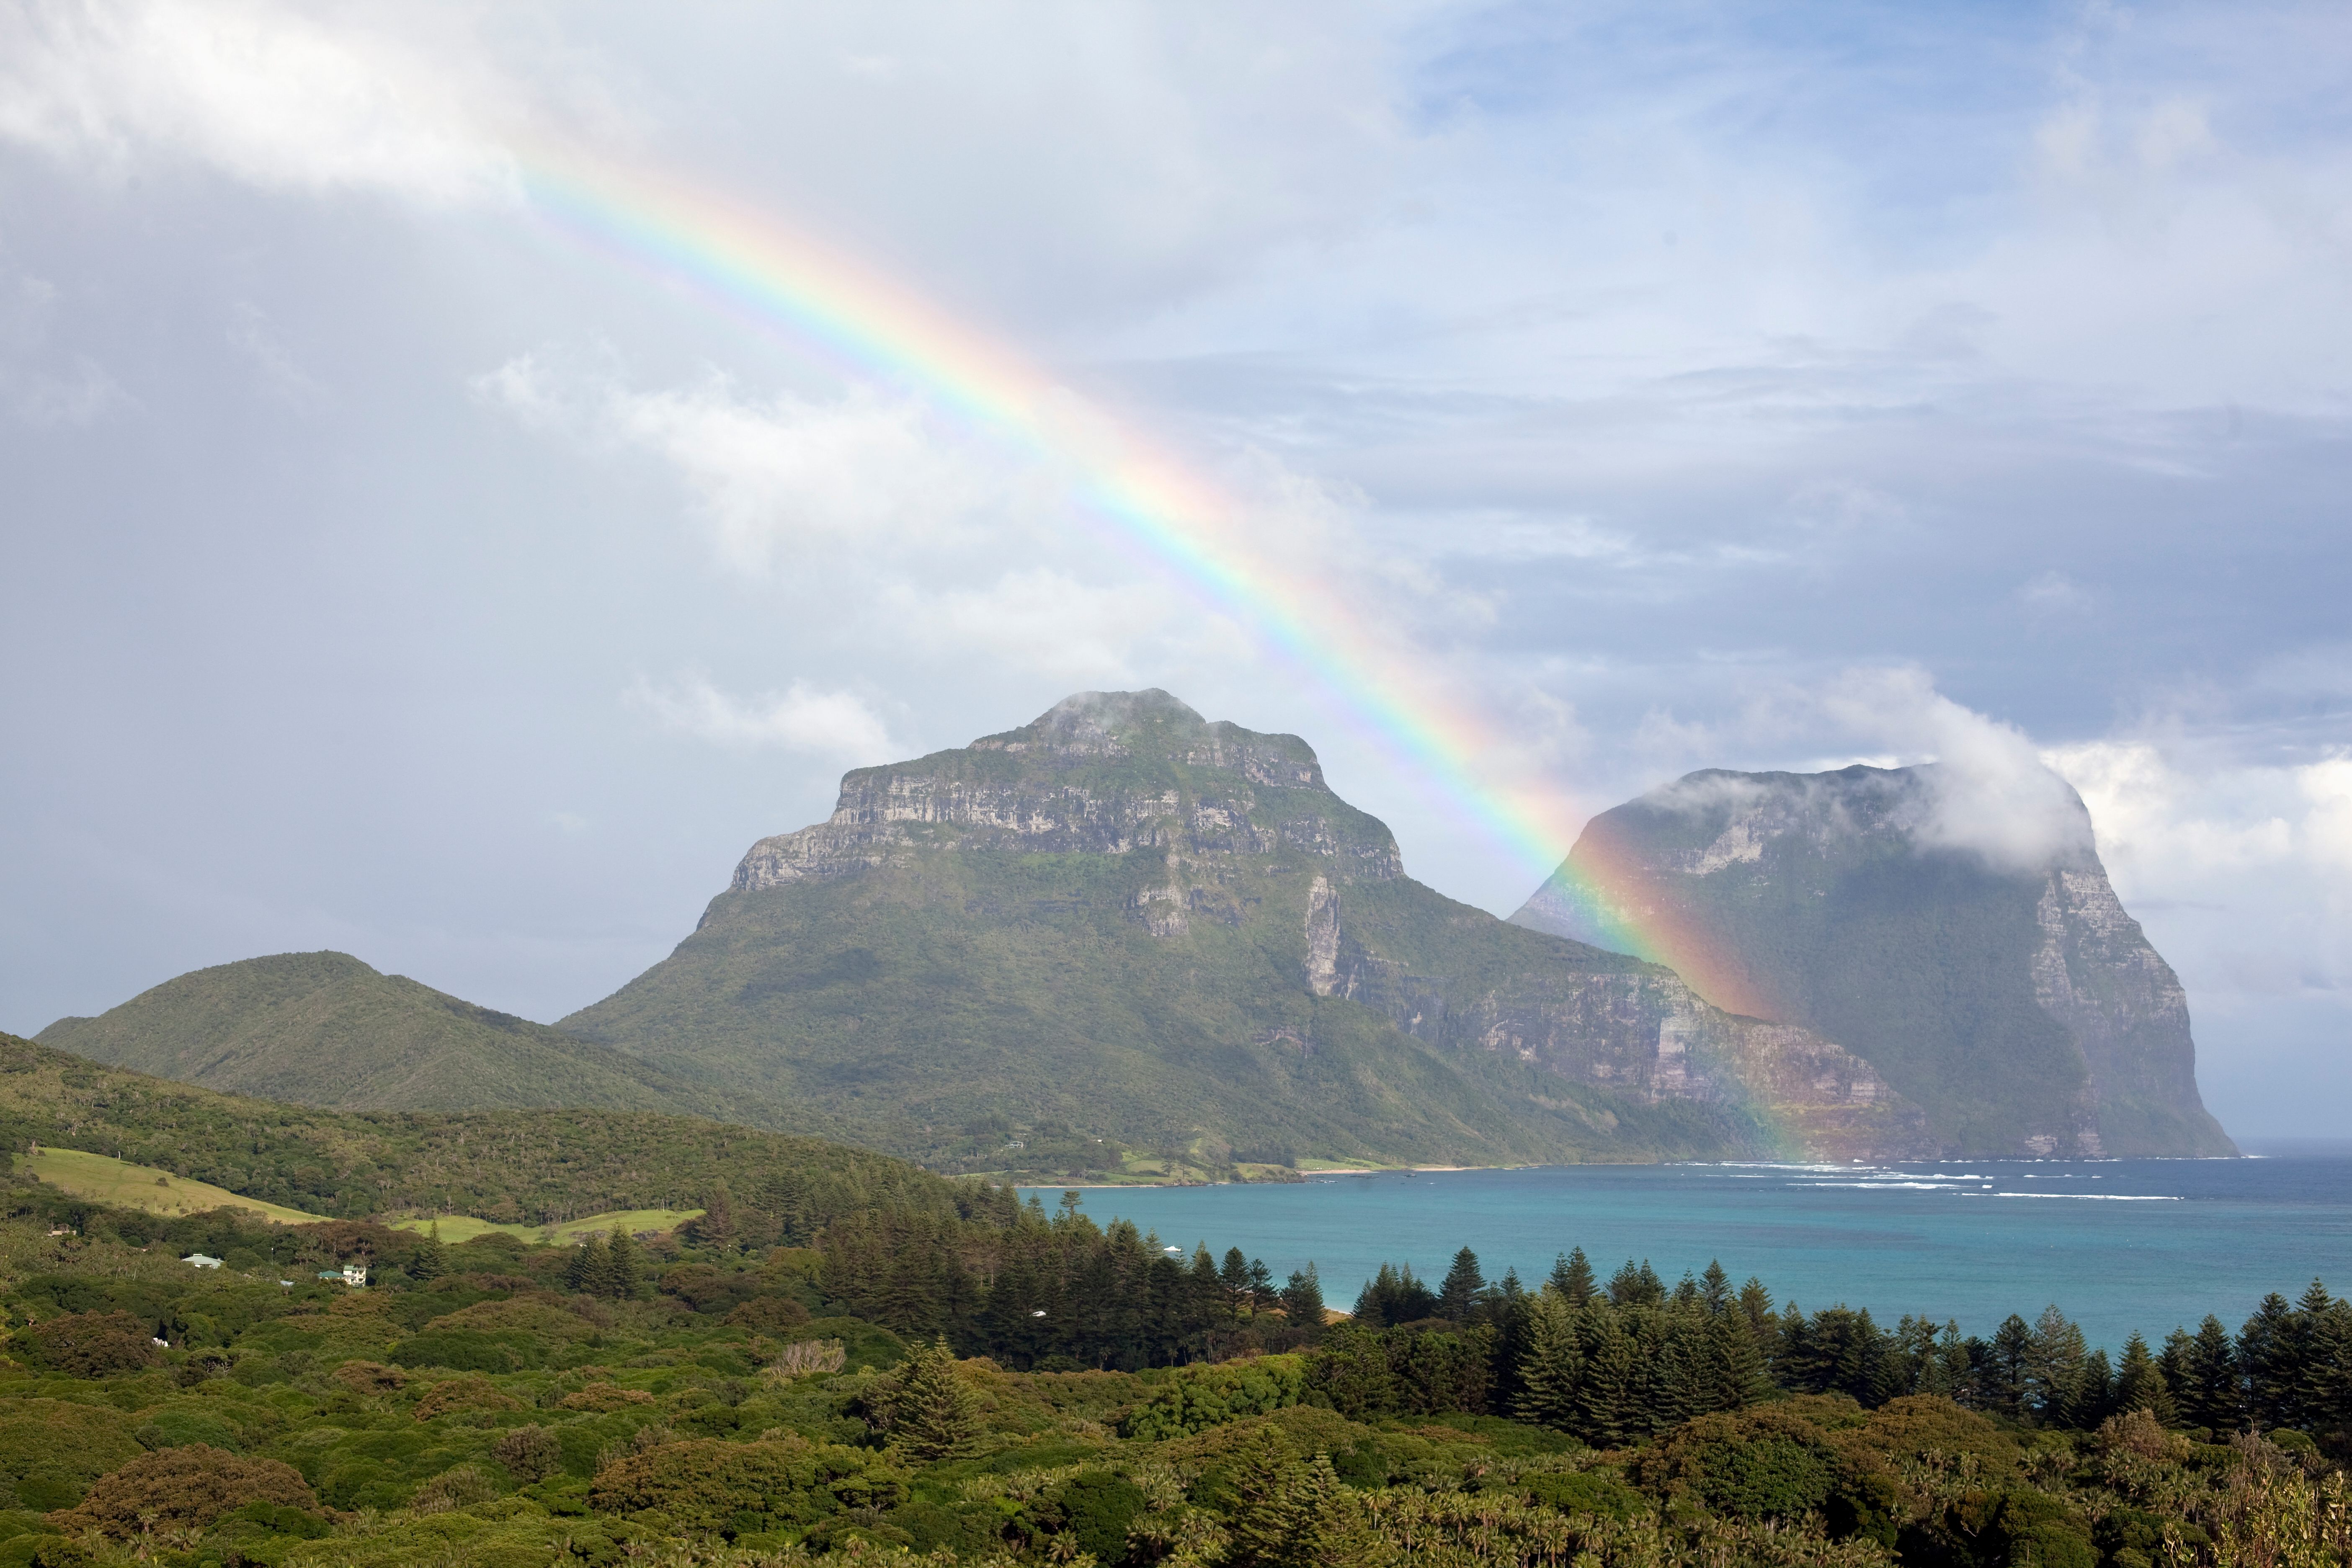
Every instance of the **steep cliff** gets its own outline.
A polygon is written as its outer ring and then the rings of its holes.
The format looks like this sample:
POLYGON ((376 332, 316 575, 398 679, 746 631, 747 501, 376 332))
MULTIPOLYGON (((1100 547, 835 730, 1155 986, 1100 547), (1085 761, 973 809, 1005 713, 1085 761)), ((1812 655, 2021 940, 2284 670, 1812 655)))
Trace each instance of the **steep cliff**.
POLYGON ((1853 768, 1819 774, 1699 773, 1594 818, 1559 872, 1512 917, 1514 924, 1580 940, 1624 925, 1664 933, 1681 969, 1723 1006, 1810 1029, 1853 1052, 1927 1115, 1943 1149, 1964 1154, 2210 1155, 2236 1152, 2199 1097, 2186 997, 2177 978, 2119 903, 2095 853, 2087 814, 2062 784, 2042 847, 2023 853, 2033 836, 2006 835, 2000 854, 1971 847, 1949 827, 1963 782, 1936 768, 1853 768))
POLYGON ((982 1159, 1014 1128, 1064 1122, 1081 1135, 1178 1152, 1209 1166, 1241 1159, 1465 1163, 1799 1152, 1839 1156, 1916 1152, 1930 1145, 1924 1117, 1864 1061, 1803 1028, 1729 1016, 1661 967, 1507 925, 1411 880, 1388 829, 1332 794, 1305 742, 1209 722, 1163 691, 1076 696, 1024 728, 914 761, 848 773, 829 821, 755 844, 691 936, 665 962, 561 1027, 623 1049, 744 1105, 760 1097, 801 1106, 908 1153, 982 1159))

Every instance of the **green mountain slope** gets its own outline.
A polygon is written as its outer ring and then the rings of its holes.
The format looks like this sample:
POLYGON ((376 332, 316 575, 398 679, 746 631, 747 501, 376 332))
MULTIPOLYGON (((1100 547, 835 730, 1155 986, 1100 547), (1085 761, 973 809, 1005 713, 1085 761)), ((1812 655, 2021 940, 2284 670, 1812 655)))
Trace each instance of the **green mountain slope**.
POLYGON ((195 971, 158 985, 95 1018, 63 1018, 38 1034, 40 1042, 95 1060, 226 1091, 341 1109, 464 1110, 563 1106, 705 1111, 708 1099, 666 1078, 638 1058, 442 994, 404 976, 384 975, 348 954, 324 952, 274 955, 195 971))
POLYGON ((700 1207, 722 1180, 743 1205, 772 1200, 812 1217, 856 1211, 878 1203, 953 1214, 978 1200, 973 1186, 932 1175, 899 1159, 828 1142, 683 1116, 595 1110, 523 1110, 466 1113, 345 1113, 235 1096, 106 1066, 0 1033, 0 1147, 22 1152, 36 1145, 80 1150, 146 1165, 274 1205, 341 1217, 449 1212, 536 1225, 616 1209, 700 1207))
POLYGON ((1927 1112, 1943 1146, 1959 1154, 2219 1155, 2236 1152, 2199 1097, 2186 998, 2178 980, 2116 898, 2096 856, 2079 801, 2049 863, 2017 869, 1939 843, 1932 826, 1944 783, 1937 770, 1855 767, 1823 774, 1699 773, 1592 819, 1562 868, 1512 920, 1570 938, 1592 934, 1582 888, 1607 886, 1621 919, 1685 933, 1714 999, 1753 1014, 1803 1026, 1852 1049, 1927 1112))
POLYGON ((1208 722, 1165 692, 1074 697, 1028 726, 915 761, 849 773, 829 822, 756 844, 694 932, 667 961, 561 1026, 745 1102, 760 1095, 806 1106, 905 1153, 978 1168, 1034 1166, 1040 1134, 1080 1156, 1095 1138, 1181 1153, 1202 1169, 1256 1160, 1457 1163, 1794 1152, 1898 1152, 1919 1147, 1925 1124, 1856 1059, 1802 1031, 1734 1018, 1706 1005, 1664 969, 1507 926, 1407 879, 1388 829, 1330 793, 1306 742, 1208 722))

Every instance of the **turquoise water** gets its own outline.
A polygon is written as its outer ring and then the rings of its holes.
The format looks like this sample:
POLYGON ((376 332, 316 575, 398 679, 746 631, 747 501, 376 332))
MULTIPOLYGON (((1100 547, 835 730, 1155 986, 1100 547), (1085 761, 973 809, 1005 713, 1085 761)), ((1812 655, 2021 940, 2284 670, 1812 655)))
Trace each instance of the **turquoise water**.
POLYGON ((2135 1328, 2151 1340, 2214 1311, 2234 1329, 2268 1290, 2294 1298, 2315 1277, 2352 1293, 2352 1146, 2304 1147, 2247 1161, 1925 1162, 1897 1166, 1668 1165, 1572 1167, 1319 1177, 1299 1185, 1086 1190, 1084 1209, 1100 1223, 1122 1216, 1189 1252, 1195 1240, 1263 1258, 1280 1278, 1313 1259, 1332 1305, 1346 1307, 1381 1261, 1408 1262, 1433 1284, 1460 1246, 1473 1247, 1491 1279, 1513 1267, 1529 1285, 1539 1283, 1559 1251, 1581 1245, 1603 1279, 1627 1258, 1648 1258, 1668 1281, 1718 1258, 1737 1281, 1755 1274, 1785 1303, 1866 1307, 1887 1326, 1906 1312, 1958 1320, 1964 1332, 1987 1334, 2011 1310, 2031 1319, 2053 1301, 2112 1352, 2135 1328))

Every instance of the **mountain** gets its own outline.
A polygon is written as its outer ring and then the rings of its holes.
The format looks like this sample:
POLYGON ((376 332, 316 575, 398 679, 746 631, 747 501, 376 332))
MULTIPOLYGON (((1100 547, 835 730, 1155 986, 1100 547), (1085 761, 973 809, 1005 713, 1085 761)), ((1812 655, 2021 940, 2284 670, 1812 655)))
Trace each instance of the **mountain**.
POLYGON ((99 1061, 226 1091, 340 1109, 454 1110, 566 1106, 708 1112, 715 1103, 631 1056, 440 993, 407 977, 384 975, 348 954, 321 952, 274 955, 195 971, 160 984, 95 1018, 65 1017, 39 1033, 40 1043, 99 1061))
POLYGON ((970 1207, 978 1196, 970 1184, 953 1182, 878 1152, 693 1117, 611 1110, 512 1110, 458 1113, 337 1111, 265 1100, 113 1068, 7 1034, 0 1034, 0 1148, 19 1152, 35 1144, 108 1155, 278 1205, 341 1217, 457 1212, 504 1222, 548 1223, 609 1210, 703 1207, 717 1183, 729 1184, 738 1210, 778 1211, 801 1232, 824 1218, 882 1205, 950 1214, 970 1207))
POLYGON ((1590 889, 1604 889, 1599 921, 1672 932, 1676 959, 1715 1002, 1812 1031, 1851 1050, 1927 1115, 1937 1144, 1954 1155, 2234 1155, 2236 1148, 2200 1102, 2185 992, 2116 898, 2095 852, 2088 815, 2072 791, 2052 775, 2045 823, 2010 802, 1973 813, 1965 778, 1934 766, 1890 770, 1859 766, 1819 774, 1700 772, 1593 818, 1559 871, 1511 918, 1515 924, 1574 939, 1598 934, 1590 889))
POLYGON ((925 758, 847 773, 829 821, 755 843, 692 933, 661 964, 559 1026, 722 1094, 801 1105, 897 1151, 957 1168, 1119 1168, 1122 1146, 1161 1154, 1160 1169, 1225 1171, 1252 1163, 1484 1163, 1760 1153, 1898 1154, 1929 1146, 1925 1119, 1863 1061, 1802 1028, 1736 1017, 1706 1004, 1668 969, 1509 925, 1412 881, 1387 827, 1334 795, 1306 742, 1208 721, 1165 691, 1076 695, 1026 726, 925 758))

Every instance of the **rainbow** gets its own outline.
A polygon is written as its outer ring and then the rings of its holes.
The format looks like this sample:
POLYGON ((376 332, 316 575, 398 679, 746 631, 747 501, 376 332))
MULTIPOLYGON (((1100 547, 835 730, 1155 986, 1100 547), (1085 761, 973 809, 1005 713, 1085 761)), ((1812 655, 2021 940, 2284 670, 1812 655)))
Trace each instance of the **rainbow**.
POLYGON ((861 263, 730 200, 672 182, 542 148, 520 165, 523 189, 534 215, 572 241, 803 344, 814 343, 862 373, 899 382, 995 437, 1038 454, 1067 476, 1085 512, 1314 679, 1368 740, 1438 800, 1465 814, 1536 877, 1559 876, 1552 884, 1603 944, 1690 973, 1705 949, 1670 919, 1636 910, 1608 867, 1566 868, 1562 859, 1583 814, 1559 792, 1536 782, 1497 782, 1479 764, 1507 752, 1496 733, 1402 643, 1355 611, 1327 580, 1285 565, 1253 540, 1248 511, 1133 432, 1102 418, 1073 418, 1071 398, 1037 367, 861 263))

